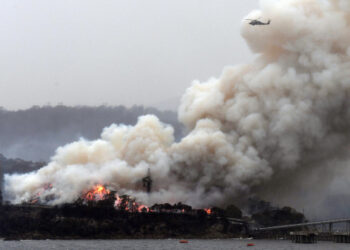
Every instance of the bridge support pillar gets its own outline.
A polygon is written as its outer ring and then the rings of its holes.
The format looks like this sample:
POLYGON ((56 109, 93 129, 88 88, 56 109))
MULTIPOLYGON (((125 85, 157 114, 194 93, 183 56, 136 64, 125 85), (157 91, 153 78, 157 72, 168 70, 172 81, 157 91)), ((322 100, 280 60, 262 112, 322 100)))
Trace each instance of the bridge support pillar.
POLYGON ((317 241, 317 234, 311 232, 305 231, 302 231, 298 232, 291 232, 290 235, 292 242, 297 243, 316 243, 317 241))
POLYGON ((333 229, 333 223, 329 223, 329 233, 332 233, 333 229))
POLYGON ((350 234, 348 233, 335 233, 333 236, 333 241, 337 243, 350 243, 350 234))

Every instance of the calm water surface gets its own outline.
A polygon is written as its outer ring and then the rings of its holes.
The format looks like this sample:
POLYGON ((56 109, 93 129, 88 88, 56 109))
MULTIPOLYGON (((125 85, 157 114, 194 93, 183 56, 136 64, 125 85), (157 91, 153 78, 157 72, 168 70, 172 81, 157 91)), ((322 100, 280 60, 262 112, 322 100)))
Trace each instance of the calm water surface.
POLYGON ((238 240, 234 239, 230 240, 189 240, 189 244, 180 244, 178 240, 168 239, 170 240, 50 240, 36 241, 32 240, 16 241, 0 241, 0 250, 17 249, 39 250, 58 249, 70 250, 105 249, 146 250, 204 250, 208 249, 213 250, 251 249, 257 250, 261 249, 266 250, 294 250, 298 249, 340 250, 350 249, 350 244, 343 244, 328 242, 319 242, 316 244, 296 244, 289 241, 248 240, 238 240), (247 243, 253 243, 256 245, 252 247, 247 247, 247 243))

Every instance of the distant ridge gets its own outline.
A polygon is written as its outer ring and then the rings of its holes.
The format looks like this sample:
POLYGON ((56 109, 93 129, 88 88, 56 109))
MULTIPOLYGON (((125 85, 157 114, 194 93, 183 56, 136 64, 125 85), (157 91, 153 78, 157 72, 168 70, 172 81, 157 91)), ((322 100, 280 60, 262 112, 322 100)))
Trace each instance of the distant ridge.
POLYGON ((2 189, 3 177, 4 174, 20 173, 24 173, 36 170, 40 168, 46 164, 45 162, 39 162, 25 161, 21 159, 9 159, 4 156, 4 155, 0 154, 0 190, 2 189))
POLYGON ((60 105, 58 106, 45 106, 41 107, 37 106, 25 110, 11 111, 0 109, 0 153, 9 158, 19 158, 32 161, 48 161, 57 147, 76 140, 81 137, 89 139, 95 139, 99 137, 103 128, 113 123, 130 125, 135 124, 139 116, 147 114, 155 114, 162 122, 170 124, 174 127, 176 140, 181 138, 184 130, 182 125, 177 120, 177 114, 173 111, 161 111, 155 108, 139 106, 135 106, 128 108, 124 106, 99 106, 95 107, 81 106, 71 107, 60 105))

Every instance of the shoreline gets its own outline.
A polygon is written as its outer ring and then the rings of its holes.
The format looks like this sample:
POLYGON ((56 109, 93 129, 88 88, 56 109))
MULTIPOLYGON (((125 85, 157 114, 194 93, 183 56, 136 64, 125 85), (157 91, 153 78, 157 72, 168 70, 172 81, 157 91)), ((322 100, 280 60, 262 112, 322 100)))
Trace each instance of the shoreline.
POLYGON ((8 237, 0 238, 0 241, 35 241, 56 240, 68 240, 66 241, 73 240, 180 240, 184 239, 189 240, 270 240, 268 239, 255 239, 243 237, 233 237, 229 236, 223 237, 208 237, 210 236, 204 237, 185 236, 183 237, 142 237, 113 237, 97 238, 67 237, 47 237, 49 238, 41 237, 31 237, 33 238, 25 237, 8 237))
POLYGON ((1 236, 0 241, 8 241, 29 240, 159 240, 172 239, 176 240, 187 239, 210 240, 221 239, 249 239, 246 237, 237 237, 237 235, 229 235, 217 236, 219 235, 211 236, 207 236, 209 235, 203 236, 193 236, 183 235, 185 236, 180 236, 170 237, 164 236, 134 237, 121 236, 91 237, 82 237, 78 236, 74 237, 74 236, 61 237, 49 236, 50 237, 42 236, 10 236, 2 237, 1 236))

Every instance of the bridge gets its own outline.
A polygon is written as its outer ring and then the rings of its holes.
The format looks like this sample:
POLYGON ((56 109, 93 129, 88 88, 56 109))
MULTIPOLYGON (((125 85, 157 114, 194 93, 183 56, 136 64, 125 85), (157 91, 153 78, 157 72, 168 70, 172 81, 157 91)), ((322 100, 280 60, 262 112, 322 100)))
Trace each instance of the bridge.
MULTIPOLYGON (((248 222, 242 219, 234 218, 227 217, 223 218, 225 219, 231 223, 231 224, 240 225, 247 225, 248 223, 248 222)), ((221 217, 215 217, 218 219, 224 219, 221 217)))
POLYGON ((257 228, 255 231, 256 233, 266 235, 274 235, 278 238, 290 238, 293 242, 300 243, 315 243, 319 240, 331 240, 335 242, 344 243, 350 243, 350 218, 346 218, 342 219, 322 220, 321 221, 309 222, 294 224, 283 225, 257 228), (344 223, 346 224, 345 230, 340 231, 338 230, 334 231, 333 225, 343 223, 344 223), (322 226, 321 230, 317 230, 317 226, 322 226), (285 234, 288 230, 289 235, 285 234), (277 233, 272 233, 275 231, 277 233), (299 230, 302 229, 302 231, 299 230))
POLYGON ((323 225, 329 225, 329 231, 332 231, 333 227, 333 224, 343 223, 347 223, 347 231, 350 231, 350 218, 345 218, 347 219, 343 219, 325 220, 313 222, 300 223, 296 224, 283 225, 267 227, 260 228, 257 230, 263 231, 272 230, 276 230, 294 228, 299 228, 312 226, 323 225))

